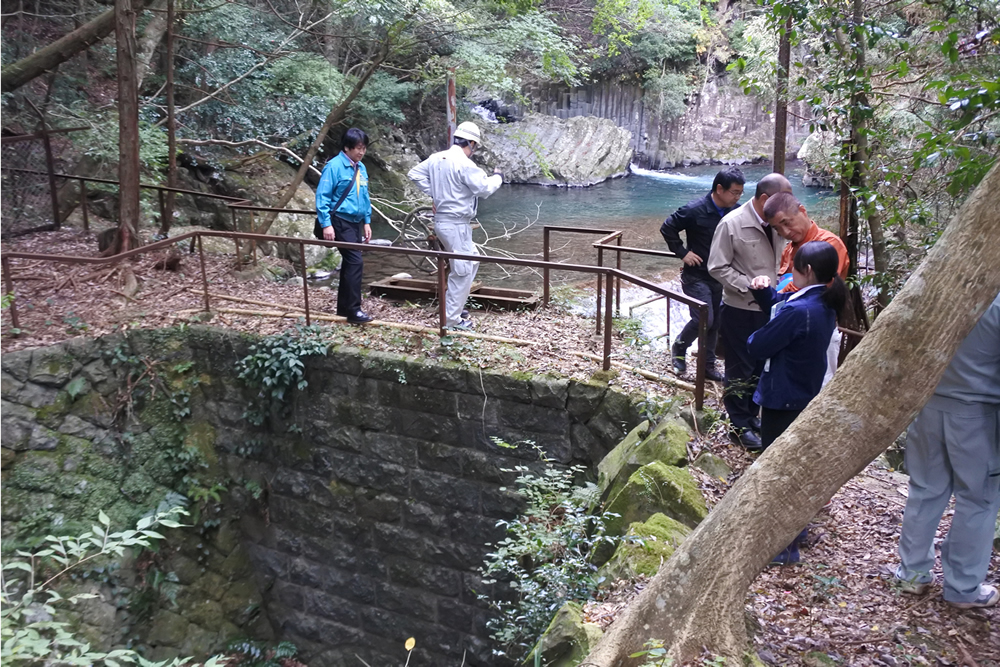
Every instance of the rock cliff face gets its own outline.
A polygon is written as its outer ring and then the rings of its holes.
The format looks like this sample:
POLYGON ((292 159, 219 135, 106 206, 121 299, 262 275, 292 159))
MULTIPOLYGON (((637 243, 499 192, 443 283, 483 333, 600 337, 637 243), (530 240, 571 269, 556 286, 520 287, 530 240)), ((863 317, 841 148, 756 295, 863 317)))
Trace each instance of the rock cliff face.
POLYGON ((530 114, 518 122, 507 124, 479 124, 485 130, 484 145, 478 155, 486 165, 499 167, 504 173, 504 182, 569 186, 587 186, 625 175, 632 158, 632 134, 608 119, 580 116, 564 119, 538 114, 530 114))
MULTIPOLYGON (((641 85, 607 81, 600 81, 574 88, 559 85, 534 87, 524 92, 532 102, 531 111, 566 119, 582 116, 592 116, 609 119, 631 133, 631 146, 635 153, 634 162, 644 168, 661 169, 715 162, 742 163, 771 157, 773 149, 774 118, 756 98, 745 95, 734 82, 723 76, 711 80, 687 99, 687 112, 678 119, 664 122, 646 106, 641 85)), ((809 109, 802 103, 790 104, 787 153, 793 156, 809 132, 808 125, 809 109)))

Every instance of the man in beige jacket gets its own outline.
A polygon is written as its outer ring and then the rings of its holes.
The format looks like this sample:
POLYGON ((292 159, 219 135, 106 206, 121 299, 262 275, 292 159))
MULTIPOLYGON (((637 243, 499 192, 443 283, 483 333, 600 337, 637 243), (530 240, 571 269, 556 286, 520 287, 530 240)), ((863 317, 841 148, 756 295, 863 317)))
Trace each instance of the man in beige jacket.
POLYGON ((754 198, 725 216, 716 228, 708 260, 708 272, 723 285, 723 303, 720 313, 720 333, 725 349, 724 403, 731 423, 731 440, 751 450, 761 450, 759 408, 752 397, 764 365, 750 356, 747 346, 749 336, 769 321, 770 313, 763 313, 749 290, 750 281, 757 276, 768 276, 774 285, 786 242, 763 220, 763 206, 769 197, 779 192, 791 192, 791 184, 782 174, 772 173, 761 179, 757 184, 754 198))

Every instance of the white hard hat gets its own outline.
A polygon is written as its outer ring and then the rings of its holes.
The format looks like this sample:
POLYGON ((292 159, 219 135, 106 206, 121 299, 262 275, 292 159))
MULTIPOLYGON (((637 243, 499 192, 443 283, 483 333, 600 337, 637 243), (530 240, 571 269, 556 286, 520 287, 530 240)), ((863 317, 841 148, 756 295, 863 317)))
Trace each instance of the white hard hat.
POLYGON ((453 136, 454 137, 476 142, 478 144, 482 144, 480 136, 480 129, 475 123, 467 121, 459 124, 453 136))

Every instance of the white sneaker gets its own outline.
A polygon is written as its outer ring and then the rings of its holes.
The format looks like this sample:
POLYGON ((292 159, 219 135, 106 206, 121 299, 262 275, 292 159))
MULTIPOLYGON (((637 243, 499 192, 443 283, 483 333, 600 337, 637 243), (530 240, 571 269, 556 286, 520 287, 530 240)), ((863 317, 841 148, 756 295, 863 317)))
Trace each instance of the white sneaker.
POLYGON ((967 602, 955 602, 947 601, 952 606, 961 609, 982 608, 995 606, 1000 600, 1000 592, 995 586, 984 584, 980 584, 979 589, 979 595, 975 600, 967 602))
POLYGON ((446 329, 452 330, 463 331, 471 331, 473 328, 473 323, 471 319, 467 319, 463 318, 457 324, 446 327, 446 329))

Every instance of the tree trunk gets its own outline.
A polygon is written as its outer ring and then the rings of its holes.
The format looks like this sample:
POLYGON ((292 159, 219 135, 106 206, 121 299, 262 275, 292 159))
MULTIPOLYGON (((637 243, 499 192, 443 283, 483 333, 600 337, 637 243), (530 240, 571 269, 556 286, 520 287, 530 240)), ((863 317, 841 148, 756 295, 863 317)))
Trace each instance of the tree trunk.
MULTIPOLYGON (((308 150, 294 178, 282 195, 271 206, 275 208, 284 208, 292 198, 308 172, 313 160, 332 127, 343 120, 350 105, 361 91, 373 73, 377 70, 388 55, 391 41, 388 36, 382 43, 374 57, 367 66, 347 97, 336 107, 331 111, 317 135, 315 140, 308 150)), ((266 234, 278 215, 275 211, 266 215, 261 226, 257 228, 256 233, 266 234)))
MULTIPOLYGON (((0 72, 0 91, 5 92, 13 91, 39 76, 55 68, 62 63, 105 38, 115 29, 115 9, 110 9, 84 25, 49 45, 22 59, 3 68, 0 72)), ((135 10, 140 11, 144 6, 144 0, 135 0, 135 10)))
POLYGON ((775 124, 775 131, 773 151, 773 172, 784 174, 785 169, 787 146, 787 129, 788 101, 787 97, 790 63, 790 35, 792 23, 791 15, 789 15, 780 36, 778 56, 778 73, 776 91, 775 124))
POLYGON ((167 25, 166 0, 154 0, 148 6, 153 11, 152 16, 147 24, 142 36, 137 42, 138 54, 138 61, 136 69, 136 90, 141 90, 144 79, 147 73, 152 59, 166 31, 167 25))
POLYGON ((119 226, 115 241, 106 254, 117 254, 137 247, 140 243, 138 232, 140 189, 139 134, 138 113, 138 93, 136 73, 136 41, 135 36, 136 14, 132 0, 115 0, 116 19, 115 24, 117 56, 119 130, 119 226))
POLYGON ((629 664, 629 656, 651 638, 661 639, 679 661, 695 658, 704 647, 735 660, 749 650, 743 614, 747 589, 771 557, 783 549, 845 482, 864 468, 902 432, 929 397, 958 346, 1000 290, 1000 266, 994 249, 1000 244, 1000 220, 990 194, 1000 189, 1000 167, 997 163, 968 199, 932 250, 833 379, 784 434, 750 468, 609 629, 582 666, 607 667, 629 664))

